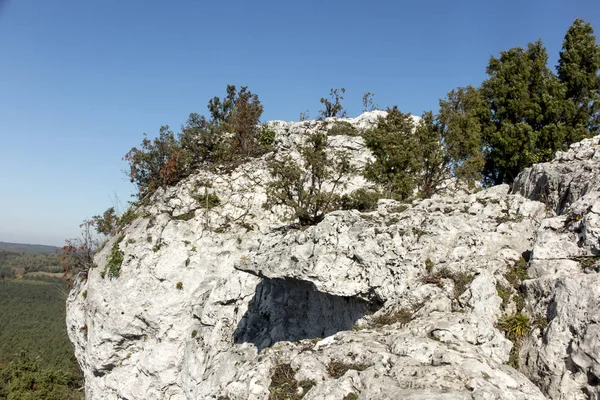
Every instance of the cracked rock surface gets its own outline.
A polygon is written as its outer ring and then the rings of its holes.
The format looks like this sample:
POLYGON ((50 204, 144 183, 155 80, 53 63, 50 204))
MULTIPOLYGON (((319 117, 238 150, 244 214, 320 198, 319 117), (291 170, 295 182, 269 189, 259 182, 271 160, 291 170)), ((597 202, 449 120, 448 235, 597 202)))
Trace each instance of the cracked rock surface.
MULTIPOLYGON (((266 155, 226 172, 200 171, 176 186, 158 190, 149 202, 136 209, 137 218, 119 236, 112 238, 96 256, 96 267, 76 283, 67 300, 67 326, 77 357, 86 377, 86 399, 267 399, 277 389, 277 371, 287 371, 288 384, 305 399, 343 399, 354 393, 359 399, 574 399, 600 398, 598 387, 600 372, 600 292, 599 271, 600 205, 596 183, 600 166, 598 139, 580 142, 550 163, 536 165, 519 176, 512 192, 506 184, 474 193, 452 191, 410 204, 381 199, 376 210, 365 214, 355 210, 331 212, 320 224, 300 230, 289 223, 289 209, 263 207, 267 182, 266 155), (505 337, 499 321, 521 309, 532 323, 517 348, 505 337), (119 277, 109 277, 105 268, 114 245, 124 254, 119 277), (527 266, 528 278, 514 286, 509 272, 522 262, 527 266), (220 205, 208 209, 196 199, 207 192, 219 196, 220 205), (509 286, 513 297, 499 296, 509 286)), ((275 151, 294 155, 309 131, 326 130, 334 121, 276 122, 269 123, 276 130, 275 151)), ((329 136, 329 147, 347 151, 358 168, 372 157, 359 136, 329 136)), ((361 130, 372 126, 383 112, 372 112, 346 121, 361 130)), ((346 177, 346 191, 369 185, 361 175, 346 177)))

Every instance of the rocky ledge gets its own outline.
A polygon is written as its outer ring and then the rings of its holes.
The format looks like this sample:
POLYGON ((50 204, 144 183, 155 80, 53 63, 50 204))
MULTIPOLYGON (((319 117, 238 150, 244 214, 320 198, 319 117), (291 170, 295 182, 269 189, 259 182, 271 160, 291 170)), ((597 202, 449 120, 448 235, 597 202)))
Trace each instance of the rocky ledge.
MULTIPOLYGON (((598 137, 578 143, 549 163, 536 165, 520 174, 512 191, 506 184, 474 193, 456 191, 409 204, 381 199, 375 212, 333 211, 319 224, 302 230, 286 222, 286 209, 265 209, 266 158, 256 159, 229 172, 200 171, 175 187, 159 190, 148 204, 138 207, 135 219, 119 237, 112 238, 95 258, 98 266, 76 282, 68 300, 67 327, 86 380, 86 399, 257 399, 278 398, 301 399, 600 399, 600 190, 600 149, 598 137), (107 261, 115 248, 124 254, 118 278, 107 275, 107 261), (222 201, 216 207, 206 207, 197 199, 210 191, 222 201)), ((270 123, 277 133, 275 151, 293 153, 308 132, 326 128, 333 121, 289 123, 279 121, 270 123)), ((331 136, 328 145, 349 151, 358 168, 371 157, 360 137, 331 136)), ((377 122, 378 112, 345 121, 363 130, 377 122)), ((347 191, 369 185, 360 175, 347 178, 347 191)))

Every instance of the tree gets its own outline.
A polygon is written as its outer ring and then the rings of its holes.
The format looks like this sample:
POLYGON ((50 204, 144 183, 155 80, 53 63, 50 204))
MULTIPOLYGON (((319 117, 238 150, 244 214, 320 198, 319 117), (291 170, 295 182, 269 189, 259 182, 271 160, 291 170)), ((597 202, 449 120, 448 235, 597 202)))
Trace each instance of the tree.
POLYGON ((443 146, 440 126, 436 122, 432 112, 429 111, 424 113, 421 119, 415 128, 414 133, 417 143, 417 152, 413 156, 418 158, 418 162, 420 166, 420 170, 416 172, 414 179, 420 196, 426 198, 430 197, 439 190, 443 181, 449 178, 449 173, 447 155, 443 146))
POLYGON ((489 184, 511 183, 520 171, 536 162, 548 161, 555 151, 561 149, 566 131, 564 124, 560 121, 561 109, 563 105, 561 87, 555 75, 547 67, 547 53, 540 39, 539 40, 529 44, 526 50, 520 47, 501 52, 499 58, 491 57, 487 70, 489 77, 482 85, 481 90, 489 108, 489 121, 484 122, 484 141, 485 155, 484 180, 489 184))
POLYGON ((324 119, 330 117, 339 117, 341 118, 346 117, 346 112, 341 104, 341 100, 343 100, 343 95, 346 91, 345 88, 337 89, 332 88, 330 91, 330 95, 331 101, 327 99, 322 97, 320 101, 325 107, 325 109, 319 112, 319 118, 324 119))
POLYGON ((265 144, 265 134, 273 135, 259 125, 263 109, 257 95, 253 94, 244 86, 238 91, 234 85, 227 85, 227 94, 225 98, 213 97, 208 104, 210 119, 192 112, 177 138, 168 126, 161 127, 158 137, 152 140, 148 139, 145 134, 140 149, 134 147, 123 157, 129 164, 128 176, 137 186, 140 199, 162 187, 175 184, 189 175, 202 164, 212 164, 229 161, 237 161, 262 154, 269 149, 265 144))
POLYGON ((87 274, 87 271, 95 266, 93 258, 99 247, 99 242, 93 235, 92 230, 94 226, 94 221, 90 220, 85 220, 80 225, 81 233, 79 238, 66 239, 64 247, 58 248, 56 252, 60 257, 61 266, 64 272, 64 277, 70 284, 71 278, 81 272, 87 274))
POLYGON ((340 208, 340 199, 339 192, 342 187, 342 180, 344 176, 352 171, 347 155, 339 151, 328 155, 327 148, 327 136, 322 133, 315 133, 308 137, 306 144, 300 149, 301 157, 300 164, 289 155, 279 159, 271 159, 268 168, 274 179, 267 187, 267 206, 282 205, 292 208, 294 217, 298 219, 301 225, 313 225, 322 221, 326 213, 340 208))
POLYGON ((160 128, 159 136, 152 141, 147 138, 145 134, 141 145, 141 149, 134 147, 123 157, 128 162, 130 167, 128 175, 131 181, 137 185, 140 199, 157 190, 159 187, 174 184, 181 180, 189 172, 187 168, 189 161, 183 152, 180 144, 168 126, 164 126, 160 128))
POLYGON ((557 67, 558 77, 566 87, 566 99, 568 103, 568 111, 566 116, 569 133, 567 141, 571 143, 600 133, 600 47, 597 43, 591 24, 585 22, 581 19, 576 19, 566 33, 557 67))
POLYGON ((194 169, 205 163, 215 163, 228 157, 231 152, 231 146, 222 130, 216 121, 208 121, 205 117, 195 113, 191 113, 188 118, 186 124, 181 127, 181 132, 178 137, 181 147, 185 153, 190 169, 194 169))
POLYGON ((115 234, 118 228, 119 219, 116 214, 114 207, 110 207, 104 212, 102 216, 97 215, 92 217, 92 222, 94 226, 97 233, 105 235, 111 235, 115 234))
POLYGON ((411 115, 402 113, 395 105, 392 109, 388 109, 388 115, 384 118, 380 118, 378 125, 364 134, 365 142, 373 154, 375 160, 368 163, 365 167, 364 174, 367 179, 382 185, 384 197, 402 200, 412 197, 416 184, 415 176, 423 169, 422 158, 414 155, 419 154, 419 138, 414 134, 415 126, 411 115))
POLYGON ((379 109, 379 105, 375 104, 374 103, 373 96, 374 98, 374 93, 370 92, 367 92, 363 94, 362 100, 363 110, 364 112, 368 112, 373 111, 379 109))
POLYGON ((247 90, 247 86, 242 86, 238 92, 234 85, 227 85, 227 96, 223 99, 215 97, 209 101, 208 107, 212 118, 211 122, 219 134, 229 133, 233 133, 235 136, 232 146, 232 154, 242 157, 254 156, 260 149, 257 139, 258 128, 263 110, 263 106, 258 98, 258 96, 247 90))
POLYGON ((458 88, 449 92, 445 99, 440 100, 440 110, 437 116, 437 123, 439 127, 441 139, 445 148, 447 162, 452 175, 471 184, 481 179, 484 162, 482 151, 482 137, 484 125, 489 119, 489 111, 479 90, 472 86, 458 88))

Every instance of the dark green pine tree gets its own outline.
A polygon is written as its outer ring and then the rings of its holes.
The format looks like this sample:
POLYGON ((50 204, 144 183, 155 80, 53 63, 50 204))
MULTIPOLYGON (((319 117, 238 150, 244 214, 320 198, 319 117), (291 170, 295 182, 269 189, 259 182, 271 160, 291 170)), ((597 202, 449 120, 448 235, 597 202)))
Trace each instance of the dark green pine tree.
POLYGON ((568 30, 565 36, 557 70, 559 79, 566 87, 567 110, 566 115, 566 121, 569 131, 566 145, 584 138, 600 133, 600 47, 597 43, 591 24, 585 22, 581 19, 576 19, 568 30))
POLYGON ((565 127, 561 120, 564 104, 564 92, 557 78, 547 66, 547 52, 541 40, 529 44, 527 49, 517 47, 500 53, 500 58, 491 57, 487 70, 489 77, 482 85, 481 89, 483 97, 488 104, 490 121, 485 123, 483 140, 485 153, 484 182, 489 184, 511 183, 520 171, 536 162, 542 162, 551 159, 555 151, 561 149, 566 133, 565 127))

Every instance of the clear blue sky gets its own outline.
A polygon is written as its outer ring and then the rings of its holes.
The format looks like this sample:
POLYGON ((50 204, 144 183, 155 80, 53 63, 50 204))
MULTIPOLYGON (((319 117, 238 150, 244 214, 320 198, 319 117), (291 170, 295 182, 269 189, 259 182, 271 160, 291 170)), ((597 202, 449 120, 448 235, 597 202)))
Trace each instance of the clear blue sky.
POLYGON ((418 114, 437 107, 438 99, 457 86, 480 83, 485 77, 485 68, 490 55, 542 38, 548 49, 551 65, 555 65, 565 31, 577 16, 586 19, 600 34, 600 0, 420 1, 306 1, 98 0, 0 0, 0 188, 0 240, 61 245, 66 237, 78 236, 80 222, 116 204, 115 196, 125 205, 133 190, 124 173, 127 164, 121 158, 132 147, 140 143, 144 131, 153 137, 164 123, 178 129, 190 112, 205 113, 209 97, 223 95, 226 84, 246 85, 260 97, 265 109, 263 120, 296 120, 307 108, 315 117, 320 107, 319 99, 333 87, 346 87, 345 104, 351 117, 359 114, 363 92, 375 92, 375 101, 381 106, 398 105, 402 111, 418 114))

